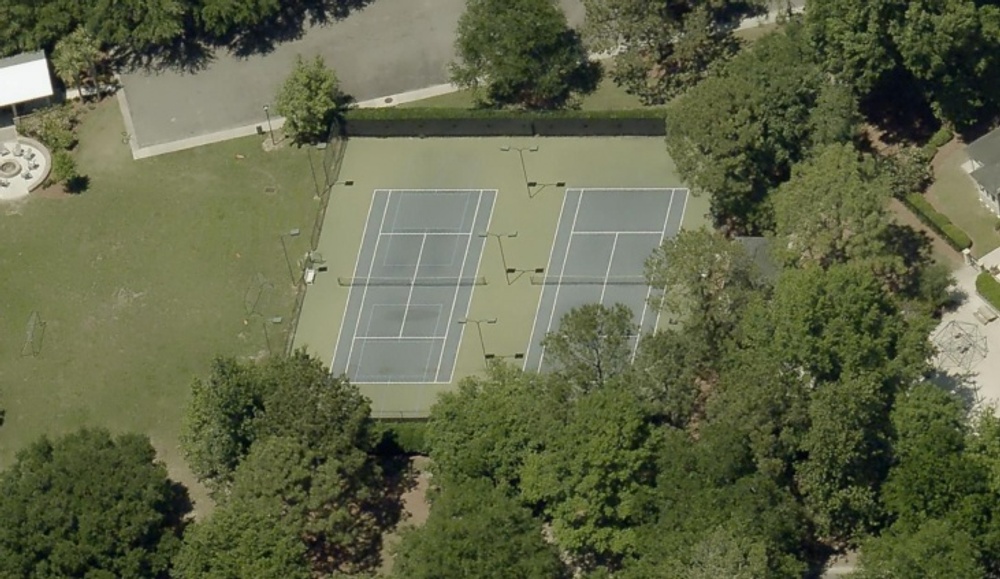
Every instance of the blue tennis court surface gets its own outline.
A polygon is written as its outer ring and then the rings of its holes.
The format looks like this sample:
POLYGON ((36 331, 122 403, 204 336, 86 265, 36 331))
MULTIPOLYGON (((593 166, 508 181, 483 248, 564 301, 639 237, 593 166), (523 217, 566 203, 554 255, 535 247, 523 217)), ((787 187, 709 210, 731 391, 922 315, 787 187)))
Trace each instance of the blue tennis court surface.
POLYGON ((452 383, 463 327, 456 322, 467 315, 475 285, 481 282, 478 271, 485 239, 475 234, 488 229, 496 197, 495 190, 376 190, 373 197, 353 278, 341 280, 341 284, 351 286, 344 318, 331 365, 332 373, 346 375, 355 383, 452 383))
POLYGON ((658 311, 648 303, 652 290, 644 281, 644 261, 664 240, 675 236, 680 229, 688 195, 688 189, 571 189, 566 192, 545 276, 540 282, 544 284, 524 365, 525 370, 540 371, 547 369, 541 343, 547 333, 557 330, 561 317, 574 308, 593 303, 610 306, 620 302, 632 310, 634 323, 642 333, 653 331, 657 325, 658 311))

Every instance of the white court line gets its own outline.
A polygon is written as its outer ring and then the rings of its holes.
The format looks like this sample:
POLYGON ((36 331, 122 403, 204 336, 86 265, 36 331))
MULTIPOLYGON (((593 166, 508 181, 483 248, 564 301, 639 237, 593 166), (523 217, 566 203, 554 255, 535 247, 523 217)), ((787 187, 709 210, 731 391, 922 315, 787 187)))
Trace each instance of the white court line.
MULTIPOLYGON (((560 270, 559 281, 556 286, 554 298, 551 311, 546 329, 546 334, 550 332, 555 314, 559 295, 562 284, 562 280, 572 243, 575 227, 582 204, 583 198, 582 190, 578 198, 578 203, 574 213, 574 217, 570 227, 569 237, 566 250, 560 270)), ((545 349, 543 348, 539 359, 538 370, 540 372, 544 361, 545 349)))
POLYGON ((573 234, 578 235, 661 235, 662 231, 578 231, 573 234))
MULTIPOLYGON (((649 286, 647 291, 639 324, 635 347, 632 352, 631 358, 631 362, 634 362, 637 355, 639 342, 639 336, 641 335, 645 318, 650 307, 650 300, 653 288, 649 286)), ((666 235, 666 231, 674 199, 677 194, 672 191, 667 211, 664 216, 664 222, 660 234, 659 247, 662 247, 666 235)), ((659 309, 658 309, 656 321, 654 325, 654 332, 659 320, 659 309)), ((662 307, 662 299, 661 301, 661 309, 662 307)))
POLYGON ((427 236, 431 237, 436 236, 446 236, 459 237, 473 234, 470 232, 464 232, 460 231, 452 232, 400 232, 393 231, 389 232, 383 232, 379 235, 390 237, 415 236, 427 236))
MULTIPOLYGON (((551 271, 556 239, 558 238, 562 219, 564 213, 567 200, 572 190, 565 191, 552 242, 550 245, 550 252, 546 267, 546 272, 551 271)), ((543 287, 536 309, 536 313, 534 317, 531 331, 529 335, 529 343, 522 369, 527 371, 526 365, 530 359, 530 355, 532 347, 539 347, 533 341, 536 327, 539 317, 541 306, 546 289, 543 287)))
MULTIPOLYGON (((468 260, 468 253, 474 236, 470 235, 467 244, 459 274, 458 282, 455 286, 445 337, 445 341, 442 347, 437 366, 437 370, 434 378, 436 382, 440 376, 441 366, 445 352, 447 343, 447 339, 450 334, 451 326, 456 322, 453 319, 457 296, 461 287, 461 281, 464 274, 466 264, 468 260)), ((478 215, 482 202, 482 196, 483 190, 479 190, 476 207, 470 229, 474 230, 478 215)))
MULTIPOLYGON (((353 338, 356 338, 362 315, 364 308, 364 304, 369 286, 366 284, 363 289, 361 303, 359 307, 357 320, 354 331, 353 338)), ((381 238, 380 234, 376 239, 375 245, 368 271, 365 277, 370 277, 377 257, 377 251, 381 238)), ((384 227, 386 215, 392 199, 392 190, 387 195, 386 201, 379 227, 379 234, 384 227)), ((356 340, 352 339, 345 368, 350 368, 350 364, 356 340)))
POLYGON ((610 277, 610 272, 612 268, 614 256, 619 238, 617 232, 614 237, 613 243, 605 276, 599 301, 599 304, 603 305, 605 295, 608 281, 610 277))
MULTIPOLYGON (((689 200, 690 192, 686 189, 680 189, 683 193, 683 204, 682 211, 678 226, 677 233, 681 231, 683 227, 683 220, 686 213, 687 200, 689 200)), ((662 314, 662 305, 665 298, 665 294, 661 300, 661 305, 657 312, 656 319, 654 323, 654 330, 659 324, 660 318, 662 314)), ((664 231, 664 238, 666 234, 666 222, 665 220, 664 231)), ((668 220, 669 218, 669 209, 668 211, 668 220)), ((672 197, 671 204, 673 199, 672 197)))
POLYGON ((354 340, 359 341, 416 341, 439 340, 444 340, 444 337, 436 336, 421 336, 417 337, 405 336, 366 336, 362 337, 355 337, 354 340))
MULTIPOLYGON (((378 191, 377 189, 373 194, 363 229, 361 241, 356 259, 355 267, 353 270, 354 275, 357 275, 361 257, 361 247, 363 246, 367 233, 368 227, 378 191)), ((334 347, 333 356, 329 367, 332 374, 337 351, 340 346, 341 339, 344 326, 347 316, 345 311, 345 315, 342 318, 340 327, 334 347)), ((354 290, 354 286, 350 287, 348 297, 347 304, 351 303, 351 297, 354 290)), ((361 312, 359 308, 357 315, 358 320, 360 324, 361 312)), ((348 357, 345 374, 350 361, 348 357)), ((353 338, 356 336, 352 336, 352 348, 353 346, 353 338)), ((373 255, 372 260, 375 260, 373 255)))
POLYGON ((403 314, 402 321, 399 333, 399 337, 402 337, 412 298, 417 278, 419 274, 420 265, 427 238, 423 235, 421 242, 413 274, 408 292, 407 300, 405 306, 403 314))

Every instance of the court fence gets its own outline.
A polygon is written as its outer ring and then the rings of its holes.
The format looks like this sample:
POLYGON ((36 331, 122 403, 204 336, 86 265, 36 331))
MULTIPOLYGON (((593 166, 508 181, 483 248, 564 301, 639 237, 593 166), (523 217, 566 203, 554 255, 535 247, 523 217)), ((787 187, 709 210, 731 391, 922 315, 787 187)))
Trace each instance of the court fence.
POLYGON ((665 113, 663 109, 639 109, 616 111, 590 111, 570 110, 545 112, 481 109, 413 108, 380 108, 376 109, 353 109, 347 112, 340 126, 342 137, 476 137, 501 136, 666 136, 665 113))
MULTIPOLYGON (((324 179, 323 187, 320 193, 320 199, 310 234, 310 253, 317 249, 322 228, 330 198, 330 193, 334 185, 338 183, 341 168, 347 144, 345 138, 333 137, 325 145, 323 149, 322 168, 324 179)), ((306 293, 306 285, 301 278, 296 289, 296 294, 291 321, 291 326, 287 334, 284 351, 286 355, 293 351, 296 332, 306 293)))

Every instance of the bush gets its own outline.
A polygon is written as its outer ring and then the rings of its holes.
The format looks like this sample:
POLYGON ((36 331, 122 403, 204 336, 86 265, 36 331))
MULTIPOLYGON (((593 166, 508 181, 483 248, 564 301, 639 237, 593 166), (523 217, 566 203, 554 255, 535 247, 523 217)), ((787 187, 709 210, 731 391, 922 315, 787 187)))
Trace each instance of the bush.
POLYGON ((1000 284, 990 272, 981 272, 976 280, 976 292, 994 308, 1000 311, 1000 284))
POLYGON ((349 110, 346 115, 346 121, 355 120, 452 120, 475 119, 514 119, 541 120, 553 118, 560 119, 564 118, 585 120, 620 119, 665 119, 665 109, 655 108, 586 111, 582 110, 531 111, 517 109, 472 109, 450 108, 405 108, 387 107, 385 108, 357 108, 349 110))
POLYGON ((75 160, 67 150, 57 150, 52 153, 52 167, 50 175, 51 181, 65 183, 78 176, 77 166, 75 160))
POLYGON ((900 198, 921 221, 941 236, 951 246, 959 252, 972 246, 972 240, 965 232, 953 224, 948 217, 937 211, 920 193, 911 193, 900 198))
POLYGON ((942 147, 951 141, 954 136, 952 130, 947 127, 942 127, 931 136, 924 148, 925 153, 932 156, 942 147))
POLYGON ((376 438, 378 442, 375 450, 377 454, 385 456, 412 455, 425 455, 429 453, 426 443, 426 437, 427 421, 381 421, 377 423, 376 438))
POLYGON ((883 171, 889 180, 892 193, 898 197, 914 193, 921 193, 930 185, 932 178, 930 163, 931 157, 924 150, 914 147, 909 147, 896 154, 886 158, 883 171))
POLYGON ((78 120, 72 105, 66 105, 47 107, 27 117, 21 118, 18 123, 18 130, 25 135, 39 141, 47 147, 54 153, 61 150, 68 150, 73 148, 77 142, 74 130, 78 120))

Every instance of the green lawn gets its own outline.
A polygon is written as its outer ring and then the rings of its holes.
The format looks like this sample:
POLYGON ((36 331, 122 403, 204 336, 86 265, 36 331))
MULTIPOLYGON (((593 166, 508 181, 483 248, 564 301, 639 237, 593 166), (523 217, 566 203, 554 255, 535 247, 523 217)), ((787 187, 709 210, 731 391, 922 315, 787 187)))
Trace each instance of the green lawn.
POLYGON ((0 430, 0 468, 9 465, 16 451, 41 434, 58 434, 89 425, 148 434, 174 477, 190 484, 190 476, 177 449, 180 423, 191 379, 206 374, 214 355, 258 356, 283 346, 295 297, 279 234, 297 226, 303 235, 287 240, 292 262, 305 253, 317 206, 306 152, 292 149, 263 153, 257 136, 134 162, 121 139, 123 128, 116 102, 110 98, 85 116, 76 155, 81 172, 91 177, 91 188, 79 197, 53 198, 31 197, 21 204, 0 206, 0 354, 0 408, 6 409, 6 423, 0 430), (21 357, 30 312, 38 311, 46 325, 38 357, 21 357), (264 291, 254 313, 247 314, 247 291, 258 276, 274 287, 264 291), (284 323, 264 329, 264 319, 284 315, 284 323))
POLYGON ((976 257, 981 257, 1000 246, 1000 236, 995 227, 999 220, 981 204, 973 183, 961 166, 968 159, 963 148, 953 144, 943 148, 936 162, 935 181, 926 194, 927 199, 933 204, 936 209, 950 218, 954 224, 964 230, 973 241, 972 252, 976 257))

